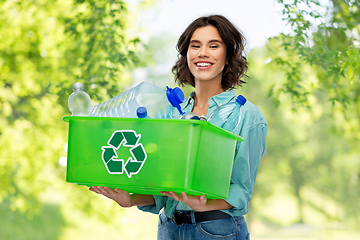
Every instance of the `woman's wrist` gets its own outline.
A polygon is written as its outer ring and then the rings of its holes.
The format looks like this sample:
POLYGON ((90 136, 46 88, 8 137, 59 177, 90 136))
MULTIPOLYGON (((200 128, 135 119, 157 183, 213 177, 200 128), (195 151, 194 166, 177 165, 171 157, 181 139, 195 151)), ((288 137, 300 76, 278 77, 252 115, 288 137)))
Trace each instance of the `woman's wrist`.
POLYGON ((207 211, 220 210, 224 210, 232 208, 233 206, 228 203, 224 200, 220 199, 208 199, 203 209, 197 211, 207 211))
POLYGON ((155 204, 155 200, 153 196, 151 195, 136 194, 132 194, 131 196, 131 200, 130 202, 131 206, 144 206, 151 205, 155 204))

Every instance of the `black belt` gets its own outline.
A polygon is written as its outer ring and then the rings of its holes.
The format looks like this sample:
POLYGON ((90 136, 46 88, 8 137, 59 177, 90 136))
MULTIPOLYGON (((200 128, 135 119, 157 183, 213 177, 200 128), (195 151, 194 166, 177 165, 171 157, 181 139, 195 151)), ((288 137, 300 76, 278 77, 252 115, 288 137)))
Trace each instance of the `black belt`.
MULTIPOLYGON (((194 211, 195 222, 211 221, 212 220, 225 219, 231 217, 229 214, 223 212, 218 210, 213 210, 215 211, 195 212, 194 211)), ((180 225, 187 223, 190 224, 192 223, 191 216, 191 212, 175 211, 172 219, 175 224, 180 225)))

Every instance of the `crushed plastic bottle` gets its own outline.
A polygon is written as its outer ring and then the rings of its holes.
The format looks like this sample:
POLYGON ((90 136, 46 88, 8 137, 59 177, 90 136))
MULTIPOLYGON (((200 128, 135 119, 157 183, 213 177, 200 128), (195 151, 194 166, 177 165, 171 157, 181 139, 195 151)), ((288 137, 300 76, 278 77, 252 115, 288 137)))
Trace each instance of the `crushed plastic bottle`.
POLYGON ((187 119, 200 120, 199 116, 192 112, 187 112, 183 114, 180 116, 180 119, 187 119))
POLYGON ((141 106, 146 108, 149 118, 172 118, 172 114, 175 108, 183 115, 179 104, 184 101, 184 95, 181 89, 177 87, 173 89, 169 87, 165 90, 150 83, 146 82, 142 82, 136 86, 117 96, 101 104, 94 106, 91 110, 91 116, 108 117, 130 117, 137 118, 136 110, 141 106))
POLYGON ((87 93, 83 91, 83 87, 82 83, 78 82, 73 84, 73 88, 74 92, 70 95, 68 101, 68 105, 69 109, 72 114, 72 116, 88 116, 90 115, 91 105, 91 101, 90 97, 87 93))
POLYGON ((208 121, 209 122, 228 131, 235 133, 237 133, 239 126, 240 121, 242 116, 241 117, 241 112, 242 106, 247 102, 246 98, 241 95, 237 96, 237 97, 235 102, 232 102, 221 105, 215 109, 211 115, 209 116, 208 121))

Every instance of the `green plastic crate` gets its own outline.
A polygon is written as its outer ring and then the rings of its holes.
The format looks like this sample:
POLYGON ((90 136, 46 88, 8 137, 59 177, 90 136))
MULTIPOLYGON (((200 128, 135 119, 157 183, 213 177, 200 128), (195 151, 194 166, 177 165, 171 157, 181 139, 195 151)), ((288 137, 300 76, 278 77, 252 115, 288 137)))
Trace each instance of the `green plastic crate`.
POLYGON ((236 143, 238 141, 243 141, 243 138, 204 121, 194 120, 118 118, 117 118, 67 116, 62 119, 69 123, 69 132, 66 182, 89 186, 105 186, 122 189, 132 193, 159 195, 161 191, 185 192, 192 195, 199 195, 204 194, 208 198, 214 198, 223 199, 227 198, 236 143))

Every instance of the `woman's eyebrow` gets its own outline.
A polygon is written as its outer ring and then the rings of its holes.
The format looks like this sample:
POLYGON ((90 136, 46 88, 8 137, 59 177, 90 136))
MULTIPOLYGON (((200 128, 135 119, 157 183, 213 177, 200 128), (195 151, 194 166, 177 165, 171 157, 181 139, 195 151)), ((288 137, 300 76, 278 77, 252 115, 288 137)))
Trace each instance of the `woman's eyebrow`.
POLYGON ((214 40, 210 40, 209 43, 218 43, 223 44, 223 42, 222 41, 217 39, 212 39, 214 40))
POLYGON ((191 40, 190 43, 200 43, 200 41, 196 40, 191 40))
MULTIPOLYGON (((222 44, 224 43, 220 40, 216 39, 213 39, 208 42, 210 43, 218 43, 222 44)), ((200 41, 195 39, 193 40, 191 40, 190 43, 200 43, 200 41)))

